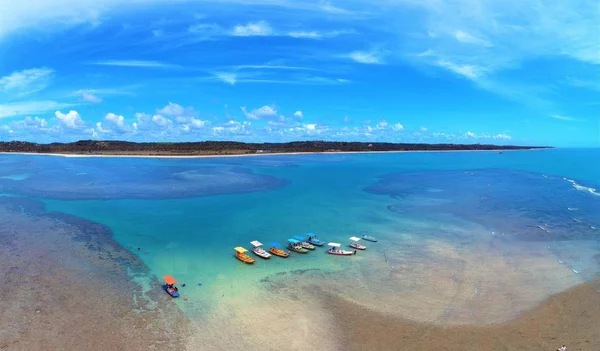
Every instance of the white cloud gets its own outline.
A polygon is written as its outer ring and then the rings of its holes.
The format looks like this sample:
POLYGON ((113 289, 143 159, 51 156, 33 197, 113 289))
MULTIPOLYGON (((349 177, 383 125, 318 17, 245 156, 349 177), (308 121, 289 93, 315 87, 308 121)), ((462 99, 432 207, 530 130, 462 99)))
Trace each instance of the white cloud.
POLYGON ((505 1, 487 0, 449 0, 445 1, 427 0, 420 1, 410 0, 398 0, 392 5, 383 9, 391 11, 390 21, 399 10, 419 18, 412 29, 434 35, 407 36, 399 32, 394 32, 397 37, 405 39, 403 46, 417 52, 425 52, 436 53, 432 57, 424 56, 419 58, 422 62, 446 68, 471 78, 481 78, 477 71, 482 71, 491 74, 518 67, 521 62, 542 57, 570 57, 583 62, 596 64, 600 63, 600 43, 597 33, 589 29, 596 27, 598 20, 598 6, 596 0, 583 0, 575 2, 562 2, 551 5, 537 0, 505 1), (439 61, 452 64, 439 64, 439 61))
POLYGON ((478 78, 480 76, 481 68, 473 65, 461 65, 445 60, 439 60, 435 62, 438 66, 446 68, 458 74, 473 80, 478 78))
POLYGON ((302 119, 303 117, 303 112, 299 110, 294 113, 294 117, 299 118, 297 119, 302 119))
POLYGON ((315 131, 317 128, 317 124, 303 124, 304 128, 308 131, 315 131))
POLYGON ((119 131, 123 132, 127 132, 133 129, 134 129, 132 125, 131 128, 125 124, 125 120, 124 116, 115 114, 116 113, 107 113, 105 116, 105 121, 116 127, 119 131))
POLYGON ((234 73, 220 72, 218 72, 214 74, 217 79, 221 81, 231 85, 235 85, 237 79, 237 75, 234 73))
POLYGON ((383 120, 378 123, 377 122, 376 128, 380 129, 384 129, 388 127, 388 122, 384 120, 383 120))
POLYGON ((25 118, 24 121, 27 125, 34 126, 40 128, 44 128, 48 127, 48 123, 47 123, 46 119, 41 118, 37 117, 33 118, 29 116, 25 118))
POLYGON ((60 103, 55 101, 47 101, 43 100, 41 101, 25 101, 14 103, 0 104, 0 118, 4 118, 8 117, 29 115, 34 114, 40 114, 56 110, 73 106, 73 104, 64 103, 60 103))
POLYGON ((568 116, 561 115, 557 114, 554 114, 550 116, 552 117, 552 118, 565 121, 578 121, 578 119, 568 116))
POLYGON ((83 101, 94 103, 99 103, 103 101, 102 99, 96 96, 91 93, 84 91, 82 93, 82 97, 83 101))
POLYGON ((428 130, 428 128, 423 126, 421 126, 420 129, 420 131, 425 132, 429 131, 428 130))
POLYGON ((382 63, 382 61, 381 54, 376 52, 355 51, 345 56, 359 63, 366 64, 378 64, 382 63))
POLYGON ((159 114, 155 114, 157 115, 152 116, 152 122, 157 126, 165 128, 171 125, 172 125, 172 121, 169 119, 159 114))
POLYGON ((97 65, 112 66, 127 67, 150 68, 178 68, 182 66, 173 64, 165 63, 157 61, 135 60, 104 60, 100 61, 90 62, 90 64, 97 65))
POLYGON ((480 45, 488 47, 494 46, 490 42, 484 39, 476 37, 466 32, 459 30, 458 30, 454 32, 454 36, 459 42, 467 44, 471 44, 480 45))
POLYGON ((55 115, 62 125, 70 129, 82 129, 85 125, 81 117, 78 112, 74 110, 70 110, 69 112, 65 114, 59 111, 55 111, 55 115))
POLYGON ((96 124, 96 128, 94 129, 90 129, 90 131, 94 131, 96 130, 101 133, 105 134, 109 134, 112 133, 112 130, 108 129, 106 129, 103 127, 101 122, 97 122, 96 124))
POLYGON ((181 116, 186 113, 186 109, 184 108, 180 105, 176 103, 168 102, 168 105, 157 111, 159 114, 169 116, 181 116))
POLYGON ((242 106, 241 109, 244 114, 248 119, 255 120, 259 120, 263 119, 274 118, 278 115, 276 107, 274 106, 265 105, 259 108, 251 110, 249 113, 246 108, 247 107, 242 106))
POLYGON ((347 116, 345 116, 343 120, 344 123, 350 123, 350 118, 347 116))
POLYGON ((268 36, 274 33, 269 24, 265 21, 259 21, 257 22, 251 22, 244 25, 238 25, 233 28, 231 35, 236 36, 268 36))
POLYGON ((354 34, 357 32, 353 30, 343 30, 325 31, 327 32, 311 30, 309 31, 291 31, 286 33, 287 36, 295 38, 314 39, 331 38, 346 34, 354 34))
POLYGON ((164 34, 162 30, 160 30, 156 29, 158 30, 153 30, 152 33, 154 37, 160 37, 164 34))
POLYGON ((33 68, 11 73, 12 74, 0 78, 0 90, 5 94, 27 95, 41 91, 47 87, 54 75, 54 70, 47 68, 33 68))
POLYGON ((396 131, 400 131, 404 130, 404 126, 400 123, 396 123, 392 126, 392 130, 396 131))

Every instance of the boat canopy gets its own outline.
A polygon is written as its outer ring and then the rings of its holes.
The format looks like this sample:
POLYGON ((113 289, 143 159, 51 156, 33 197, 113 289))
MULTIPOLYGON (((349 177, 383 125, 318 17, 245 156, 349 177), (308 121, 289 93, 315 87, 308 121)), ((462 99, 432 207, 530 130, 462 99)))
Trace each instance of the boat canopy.
POLYGON ((351 240, 357 242, 361 239, 360 238, 353 236, 349 238, 351 240))
POLYGON ((306 234, 308 237, 316 237, 316 234, 315 234, 311 232, 310 232, 306 234))
POLYGON ((292 238, 291 238, 287 240, 289 241, 288 242, 296 244, 294 243, 300 243, 300 241, 296 239, 292 238))
POLYGON ((272 244, 270 245, 277 248, 281 248, 282 246, 281 244, 273 241, 269 244, 272 244))
POLYGON ((235 247, 234 249, 239 253, 244 253, 248 251, 245 248, 241 247, 235 247))
POLYGON ((262 243, 256 240, 254 241, 249 242, 255 247, 258 247, 263 245, 262 243))
POLYGON ((335 243, 331 242, 327 245, 334 247, 339 247, 342 245, 339 243, 335 243))
POLYGON ((300 241, 305 241, 306 239, 306 238, 300 235, 296 235, 298 236, 294 236, 294 239, 296 239, 300 241))
POLYGON ((175 278, 169 275, 165 275, 167 276, 163 276, 163 279, 166 284, 172 285, 177 284, 177 282, 175 278))

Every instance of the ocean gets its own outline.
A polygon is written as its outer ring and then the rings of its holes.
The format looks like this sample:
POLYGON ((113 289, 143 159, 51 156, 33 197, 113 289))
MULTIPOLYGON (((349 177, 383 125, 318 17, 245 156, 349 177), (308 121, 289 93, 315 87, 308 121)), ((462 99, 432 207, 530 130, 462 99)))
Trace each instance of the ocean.
POLYGON ((497 323, 510 320, 554 294, 598 277, 600 270, 600 189, 600 149, 550 149, 529 151, 483 152, 433 152, 354 154, 272 155, 249 157, 197 158, 70 157, 27 155, 0 155, 0 207, 23 202, 25 212, 35 203, 36 209, 59 220, 66 215, 106 227, 103 237, 133 254, 147 269, 131 270, 130 279, 142 287, 138 299, 149 299, 163 275, 173 275, 178 281, 182 298, 171 300, 198 327, 193 342, 219 344, 217 348, 286 336, 309 335, 325 346, 334 327, 319 296, 338 296, 375 310, 416 321, 448 325, 497 323), (348 249, 349 237, 368 234, 379 238, 377 243, 363 242, 368 249, 348 257, 327 256, 324 248, 286 258, 257 259, 255 265, 246 265, 234 258, 234 246, 251 247, 250 241, 259 240, 268 248, 273 241, 284 245, 289 237, 313 232, 326 242, 338 242, 348 249))

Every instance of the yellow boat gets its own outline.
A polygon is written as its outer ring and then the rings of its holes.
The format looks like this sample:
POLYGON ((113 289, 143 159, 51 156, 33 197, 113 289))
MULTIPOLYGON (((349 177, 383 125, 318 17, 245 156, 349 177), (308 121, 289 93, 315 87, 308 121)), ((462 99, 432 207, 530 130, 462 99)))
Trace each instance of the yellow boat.
POLYGON ((245 248, 241 247, 236 247, 234 248, 236 252, 235 255, 235 257, 241 261, 248 264, 252 264, 256 261, 245 253, 248 251, 245 248))

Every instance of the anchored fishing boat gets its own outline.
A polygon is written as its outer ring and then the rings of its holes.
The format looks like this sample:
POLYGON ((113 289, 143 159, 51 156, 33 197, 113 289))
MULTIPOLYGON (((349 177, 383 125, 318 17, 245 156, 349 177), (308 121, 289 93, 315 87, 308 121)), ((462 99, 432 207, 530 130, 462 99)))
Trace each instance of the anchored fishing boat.
POLYGON ((262 248, 262 246, 263 244, 256 240, 251 242, 250 242, 253 247, 252 250, 253 253, 260 257, 265 259, 269 259, 271 256, 272 255, 262 248))
POLYGON ((178 288, 174 285, 178 283, 177 282, 176 279, 169 275, 165 275, 167 276, 163 276, 163 282, 164 280, 163 288, 168 294, 174 298, 179 297, 178 288))
POLYGON ((271 242, 271 246, 269 250, 270 253, 277 256, 282 257, 284 258, 289 257, 290 253, 289 251, 286 251, 282 249, 282 245, 276 242, 271 242))
POLYGON ((241 247, 235 247, 234 250, 236 251, 235 256, 236 258, 245 263, 250 264, 252 264, 256 261, 248 255, 247 256, 247 251, 245 248, 241 247))
POLYGON ((318 246, 323 246, 325 243, 318 238, 314 233, 307 233, 308 241, 310 244, 318 246))
POLYGON ((367 235, 362 235, 362 239, 367 240, 365 241, 376 242, 379 240, 375 238, 375 237, 367 235))
POLYGON ((365 250, 367 247, 359 243, 360 239, 360 238, 353 236, 349 238, 352 241, 349 246, 356 249, 361 250, 365 250))
POLYGON ((288 240, 288 248, 293 251, 300 253, 307 253, 308 251, 307 249, 303 247, 302 243, 298 240, 293 238, 289 239, 288 240))
POLYGON ((331 247, 326 251, 329 254, 334 255, 349 256, 354 255, 356 254, 356 250, 352 251, 344 250, 340 248, 341 244, 339 243, 334 243, 332 242, 327 245, 331 247))
POLYGON ((298 240, 301 244, 303 248, 311 250, 314 250, 315 248, 316 247, 309 243, 305 237, 298 235, 299 236, 294 236, 294 239, 298 240))

